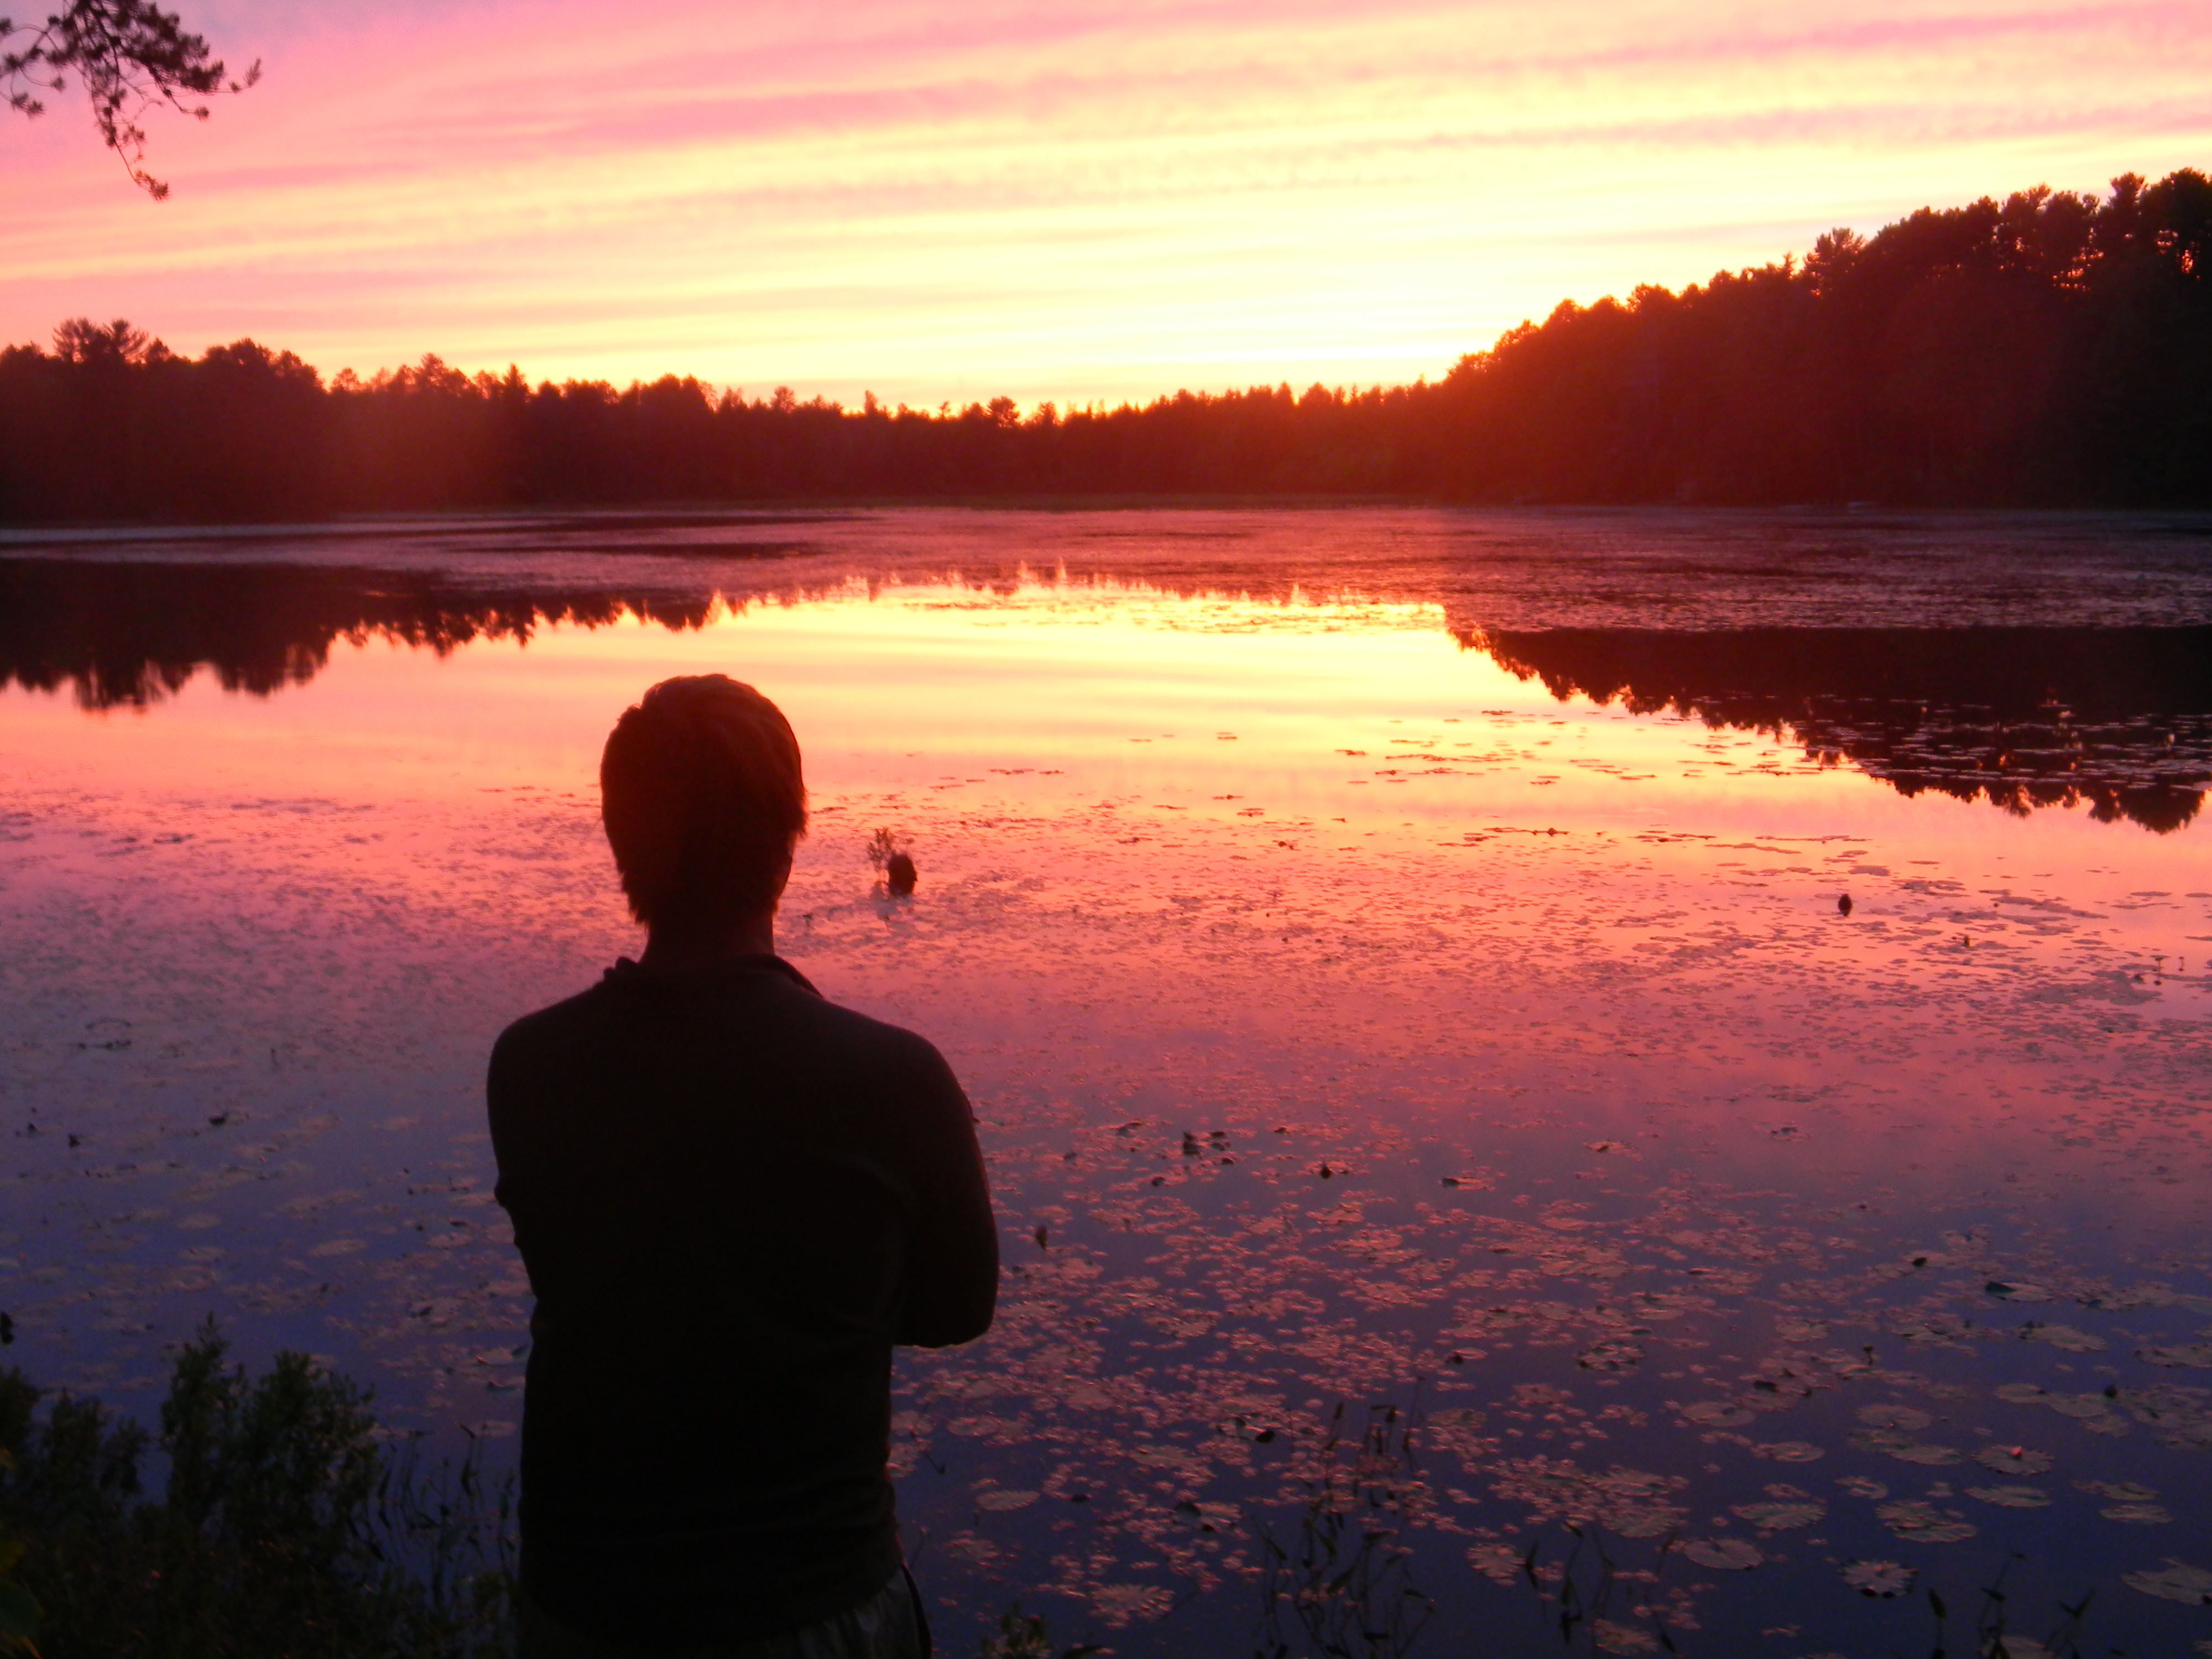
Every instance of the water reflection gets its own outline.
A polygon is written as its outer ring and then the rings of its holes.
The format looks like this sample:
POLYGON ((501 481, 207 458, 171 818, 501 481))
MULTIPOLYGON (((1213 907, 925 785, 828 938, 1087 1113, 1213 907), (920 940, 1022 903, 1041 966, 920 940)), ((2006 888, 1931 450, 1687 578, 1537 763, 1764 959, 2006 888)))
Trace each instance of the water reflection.
POLYGON ((327 666, 332 645, 376 637, 443 654, 480 638, 528 640, 544 628, 566 622, 594 628, 639 615, 675 628, 701 626, 717 603, 713 590, 690 594, 596 587, 569 593, 459 588, 435 574, 283 563, 223 565, 0 559, 0 684, 50 691, 67 686, 84 708, 144 708, 177 691, 204 668, 227 690, 262 696, 307 683, 327 666))
MULTIPOLYGON (((959 539, 732 567, 206 556, 15 572, 0 607, 0 1097, 18 1107, 0 1212, 0 1304, 17 1321, 10 1362, 146 1410, 162 1346, 214 1311, 244 1356, 304 1347, 374 1382, 398 1424, 511 1447, 528 1301, 497 1211, 480 1126, 483 1060, 515 1012, 586 983, 634 947, 596 821, 595 759, 611 710, 670 673, 738 672, 775 692, 808 741, 815 815, 782 947, 839 1000, 932 1034, 976 1101, 1008 1229, 1000 1328, 973 1351, 901 1359, 896 1443, 908 1540, 960 1650, 1014 1600, 1137 1658, 1408 1637, 1418 1654, 1464 1650, 1471 1631, 1518 1651, 1556 1646, 1571 1601, 1576 1652, 1925 1651, 1929 1591, 1976 1607, 2015 1550, 2007 1630, 2055 1631, 2094 1590, 2081 1646, 2185 1652, 2208 1629, 2182 1594, 2212 1568, 2212 901, 2198 826, 2166 837, 2115 831, 2082 810, 2019 818, 1806 762, 1798 723, 1825 718, 1855 736, 2003 726, 2008 737, 2055 694, 2070 730, 2148 723, 2178 734, 2205 708, 2176 629, 2201 628, 2212 606, 2125 611, 2138 586, 2112 570, 2033 611, 2044 635, 1988 636, 1986 661, 1906 642, 1884 658, 1871 621, 1947 619, 1947 606, 1760 599, 1758 582, 1653 576, 1624 599, 1607 560, 1455 571, 1429 553, 1293 601, 1288 554, 1273 563, 1164 532, 1110 563, 1028 579, 959 539), (878 897, 878 831, 914 849, 923 878, 910 900, 878 897), (2004 641, 2038 638, 2040 657, 2017 675, 2004 641)), ((1246 526, 1316 569, 1411 520, 1293 518, 1246 526)), ((1960 608, 1984 627, 2027 625, 2010 600, 1960 608)), ((1032 531, 1072 547, 1096 515, 1032 531)))
MULTIPOLYGON (((2191 626, 1488 629, 1460 625, 1454 635, 1522 678, 1537 678, 1560 701, 1580 696, 1645 715, 1670 710, 1723 726, 1785 737, 1817 763, 1850 763, 1910 798, 1928 790, 2022 814, 2038 807, 2087 805, 2090 817, 2172 832, 2194 821, 2212 778, 2212 628, 2191 626)), ((149 707, 206 670, 227 690, 262 696, 308 682, 327 666, 333 645, 376 638, 443 655, 478 639, 528 641, 550 626, 599 628, 639 617, 672 629, 701 628, 728 602, 719 587, 623 585, 484 586, 437 573, 284 562, 211 564, 0 558, 0 684, 70 692, 88 710, 149 707)))
POLYGON ((1468 636, 1520 677, 1537 677, 1561 701, 1578 694, 1646 714, 1670 708, 1721 726, 1787 734, 1816 761, 1847 759, 1911 797, 1926 789, 2023 813, 2036 806, 2087 805, 2098 821, 2130 820, 2165 834, 2194 820, 2212 775, 2212 628, 1976 628, 1936 629, 1759 629, 1715 632, 1571 629, 1468 636))

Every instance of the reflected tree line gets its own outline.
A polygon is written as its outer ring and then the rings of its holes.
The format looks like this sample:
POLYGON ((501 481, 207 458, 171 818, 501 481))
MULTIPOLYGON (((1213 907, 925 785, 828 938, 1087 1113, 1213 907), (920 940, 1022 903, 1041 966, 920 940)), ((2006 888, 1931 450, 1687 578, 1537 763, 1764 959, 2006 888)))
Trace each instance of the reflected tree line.
POLYGON ((1562 702, 1578 694, 1644 715, 1670 711, 1699 719, 1711 727, 1760 732, 1796 744, 1815 763, 1850 763, 1911 797, 1928 790, 2024 815, 2038 806, 2084 807, 2100 822, 2130 821, 2165 834, 2195 819, 2212 777, 2212 627, 1764 629, 1688 632, 1578 629, 1462 635, 1522 678, 1537 678, 1562 702))
POLYGON ((2212 179, 2187 169, 2153 184, 2128 174, 2103 198, 2039 189, 1904 218, 1869 238, 1833 230, 1802 258, 1556 311, 1462 358, 1441 380, 1384 388, 1267 387, 1065 411, 1006 399, 932 410, 744 394, 672 376, 629 386, 465 374, 434 358, 364 380, 347 370, 329 381, 295 355, 245 339, 187 360, 128 324, 64 323, 49 350, 23 344, 0 351, 0 521, 272 519, 344 512, 671 501, 1212 495, 1397 495, 1473 501, 2163 504, 2212 502, 2212 179))
MULTIPOLYGON (((1669 711, 1798 744, 1818 763, 1850 763, 1910 796, 1929 790, 2022 813, 2041 805, 2084 806, 2100 822, 2131 821, 2163 834, 2192 822, 2212 781, 2212 628, 1754 629, 1706 631, 1613 629, 1489 631, 1467 626, 1459 639, 1564 700, 1580 695, 1648 715, 1669 711)), ((716 588, 487 589, 432 575, 286 563, 204 565, 68 558, 0 559, 0 685, 70 693, 88 710, 153 705, 207 669, 228 690, 264 696, 313 679, 337 643, 380 638, 442 653, 480 639, 524 639, 559 623, 598 628, 635 615, 673 629, 702 627, 723 599, 716 588)))
POLYGON ((430 575, 283 564, 209 565, 0 559, 0 684, 51 692, 66 688, 87 710, 150 706, 179 690, 204 668, 228 690, 264 696, 311 681, 327 664, 332 645, 378 638, 445 654, 479 639, 531 639, 539 629, 565 623, 599 628, 636 614, 673 629, 700 627, 714 614, 717 595, 592 590, 561 594, 463 589, 430 575))

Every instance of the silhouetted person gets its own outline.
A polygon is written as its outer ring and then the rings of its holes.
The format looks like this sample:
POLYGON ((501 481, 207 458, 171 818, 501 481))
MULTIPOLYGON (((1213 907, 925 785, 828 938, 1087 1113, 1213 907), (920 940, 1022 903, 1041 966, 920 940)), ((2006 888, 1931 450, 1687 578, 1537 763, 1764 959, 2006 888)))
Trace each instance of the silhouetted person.
POLYGON ((919 1601, 902 1564, 887 1468, 892 1346, 963 1343, 988 1328, 995 1304, 998 1243, 969 1103, 942 1057, 922 1038, 828 1003, 773 950, 772 921, 806 817, 799 745, 779 710, 749 686, 706 675, 662 682, 620 719, 602 757, 603 818, 631 909, 648 931, 641 959, 619 961, 592 989, 510 1026, 492 1054, 488 1093, 499 1184, 535 1294, 522 1439, 520 1646, 524 1658, 911 1659, 927 1651, 919 1601))

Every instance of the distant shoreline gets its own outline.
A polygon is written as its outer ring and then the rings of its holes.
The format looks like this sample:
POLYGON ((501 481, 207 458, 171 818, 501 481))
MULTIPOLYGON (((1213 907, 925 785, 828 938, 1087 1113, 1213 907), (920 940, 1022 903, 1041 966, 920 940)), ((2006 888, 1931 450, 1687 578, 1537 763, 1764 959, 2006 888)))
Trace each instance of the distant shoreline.
POLYGON ((1360 388, 1267 385, 1066 410, 1001 397, 954 410, 802 401, 787 386, 762 399, 673 374, 628 386, 462 372, 434 356, 363 380, 347 370, 329 381, 297 356, 246 338, 185 360, 128 322, 64 321, 50 353, 29 345, 0 349, 0 524, 313 522, 362 512, 531 511, 697 502, 793 512, 889 503, 1085 510, 1173 506, 1809 507, 1807 510, 2212 507, 2212 179, 2185 168, 2154 184, 2125 174, 2105 200, 2037 189, 1905 217, 1870 237, 1830 231, 1806 254, 1672 291, 1650 285, 1515 327, 1433 382, 1360 388))
POLYGON ((872 514, 952 512, 1059 514, 1129 513, 1315 513, 1361 511, 1449 512, 1476 516, 1645 517, 1662 520, 1795 518, 2020 520, 2040 524, 2106 522, 2166 528, 2173 534, 2212 538, 2212 505, 2156 506, 1930 505, 1916 503, 1790 501, 1748 503, 1477 501, 1402 495, 1132 494, 1097 495, 904 496, 744 501, 686 500, 334 513, 315 517, 217 520, 71 519, 0 522, 0 558, 53 544, 87 549, 151 541, 240 538, 366 539, 413 527, 513 526, 530 521, 642 528, 687 526, 709 527, 847 520, 872 514))

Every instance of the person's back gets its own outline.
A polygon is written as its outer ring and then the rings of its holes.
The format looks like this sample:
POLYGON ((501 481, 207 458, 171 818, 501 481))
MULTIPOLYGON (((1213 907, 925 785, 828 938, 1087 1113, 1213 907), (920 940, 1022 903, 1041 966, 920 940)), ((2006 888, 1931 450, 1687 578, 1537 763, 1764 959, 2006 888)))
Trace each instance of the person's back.
MULTIPOLYGON (((715 918, 696 879, 657 890, 632 878, 639 849, 625 844, 618 727, 607 766, 609 830, 634 903, 653 930, 643 963, 622 963, 585 994, 517 1022, 498 1042, 489 1091, 501 1187, 538 1299, 525 1407, 522 1495, 525 1652, 574 1652, 714 1650, 835 1622, 902 1588, 887 1464, 891 1346, 969 1340, 989 1325, 997 1277, 995 1235, 969 1110, 945 1061, 921 1038, 830 1004, 771 953, 761 892, 780 892, 787 862, 715 918)), ((715 719, 741 689, 724 680, 689 696, 715 719)), ((688 764, 684 741, 652 749, 638 763, 664 770, 688 764)), ((697 811, 682 792, 641 811, 697 811)), ((746 805, 720 799, 703 810, 726 821, 746 805)))

